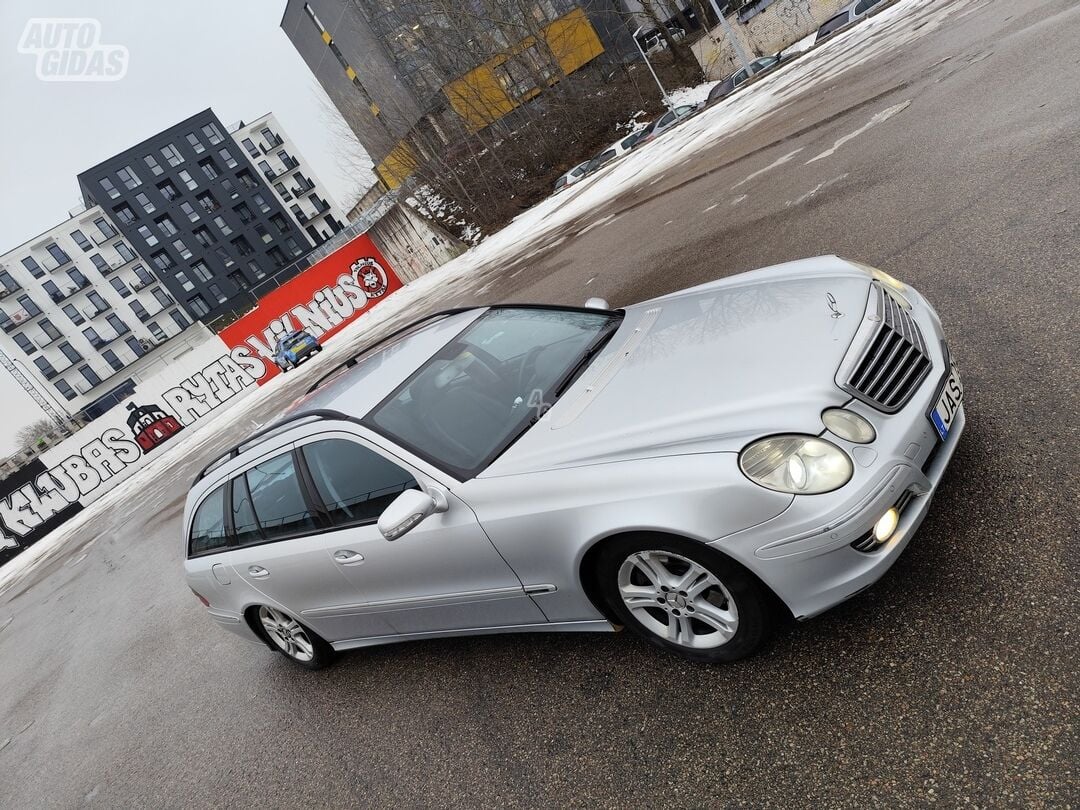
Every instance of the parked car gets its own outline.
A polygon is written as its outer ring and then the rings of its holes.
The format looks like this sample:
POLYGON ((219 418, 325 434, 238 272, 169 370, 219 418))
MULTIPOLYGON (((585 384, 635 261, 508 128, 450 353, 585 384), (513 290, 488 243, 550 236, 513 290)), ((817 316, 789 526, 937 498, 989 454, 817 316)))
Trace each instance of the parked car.
POLYGON ((590 161, 584 161, 557 179, 552 193, 558 193, 568 186, 572 185, 581 180, 585 176, 590 161))
POLYGON ((298 330, 287 333, 278 339, 273 358, 276 365, 283 371, 287 371, 298 366, 301 362, 322 351, 322 347, 317 338, 304 330, 298 330))
POLYGON ((645 129, 643 134, 634 142, 632 149, 649 142, 671 128, 692 116, 700 110, 698 105, 691 104, 677 106, 663 115, 645 129))
POLYGON ((612 161, 630 151, 649 127, 645 127, 629 135, 624 137, 602 150, 587 163, 586 174, 596 171, 612 161))
MULTIPOLYGON (((668 45, 659 28, 642 26, 637 29, 633 35, 644 53, 648 55, 667 49, 668 45)), ((667 28, 672 41, 678 42, 686 38, 686 32, 682 27, 669 23, 667 28)))
POLYGON ((835 15, 827 20, 819 27, 815 41, 815 44, 819 43, 871 13, 872 9, 887 0, 859 0, 844 7, 835 15))
POLYGON ((963 388, 935 311, 919 292, 880 271, 838 258, 823 256, 729 277, 621 309, 510 305, 453 310, 428 317, 391 335, 322 379, 280 420, 218 457, 199 474, 188 495, 183 520, 186 580, 215 622, 313 669, 329 663, 335 651, 423 638, 518 631, 610 631, 622 625, 665 649, 704 663, 736 660, 760 647, 781 611, 806 620, 863 591, 893 566, 926 515, 964 428, 963 388))
POLYGON ((752 76, 766 73, 780 64, 779 56, 764 56, 751 61, 749 73, 745 67, 725 79, 711 89, 705 102, 706 106, 713 104, 731 94, 752 76))

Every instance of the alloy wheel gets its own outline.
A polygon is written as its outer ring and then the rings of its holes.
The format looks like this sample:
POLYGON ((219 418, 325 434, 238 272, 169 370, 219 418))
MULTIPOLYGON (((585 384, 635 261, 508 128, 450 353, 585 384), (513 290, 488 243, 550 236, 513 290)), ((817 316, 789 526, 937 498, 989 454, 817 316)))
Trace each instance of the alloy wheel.
POLYGON ((618 571, 618 589, 623 602, 632 615, 646 630, 671 643, 694 649, 708 649, 722 646, 732 639, 738 630, 739 614, 735 601, 727 587, 702 564, 673 552, 658 550, 641 550, 627 556, 618 571))
POLYGON ((267 606, 260 606, 259 611, 259 619, 265 631, 274 643, 288 656, 300 662, 306 663, 313 660, 315 653, 314 646, 304 627, 295 620, 283 613, 267 606))

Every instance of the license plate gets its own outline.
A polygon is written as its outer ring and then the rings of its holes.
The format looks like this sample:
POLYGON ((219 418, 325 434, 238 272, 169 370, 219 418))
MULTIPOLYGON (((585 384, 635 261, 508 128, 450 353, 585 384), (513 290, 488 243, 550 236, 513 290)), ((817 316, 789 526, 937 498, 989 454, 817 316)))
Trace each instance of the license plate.
POLYGON ((936 404, 930 413, 930 419, 942 440, 946 439, 952 424, 963 400, 964 392, 958 369, 953 367, 936 404))

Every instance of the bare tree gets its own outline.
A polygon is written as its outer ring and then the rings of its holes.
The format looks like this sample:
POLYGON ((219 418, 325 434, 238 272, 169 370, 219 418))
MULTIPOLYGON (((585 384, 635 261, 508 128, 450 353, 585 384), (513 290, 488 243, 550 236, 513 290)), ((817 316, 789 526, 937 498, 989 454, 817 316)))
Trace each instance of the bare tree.
POLYGON ((58 430, 57 424, 51 418, 43 418, 16 430, 15 437, 17 442, 24 450, 33 450, 37 448, 42 439, 53 436, 58 430))

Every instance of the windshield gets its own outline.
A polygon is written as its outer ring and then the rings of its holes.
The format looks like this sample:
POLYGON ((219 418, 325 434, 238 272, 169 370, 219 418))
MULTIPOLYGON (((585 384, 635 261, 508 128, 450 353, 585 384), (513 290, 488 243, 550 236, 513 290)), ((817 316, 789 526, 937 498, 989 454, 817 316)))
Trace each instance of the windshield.
POLYGON ((815 41, 820 40, 827 36, 837 29, 843 26, 848 20, 848 12, 845 11, 826 21, 820 28, 815 41))
POLYGON ((306 333, 301 332, 287 337, 283 339, 283 344, 285 348, 291 348, 307 341, 309 337, 306 333))
POLYGON ((487 466, 543 414, 616 330, 622 316, 608 312, 509 307, 491 309, 433 357, 365 418, 365 423, 440 468, 462 479, 470 478, 487 466))

